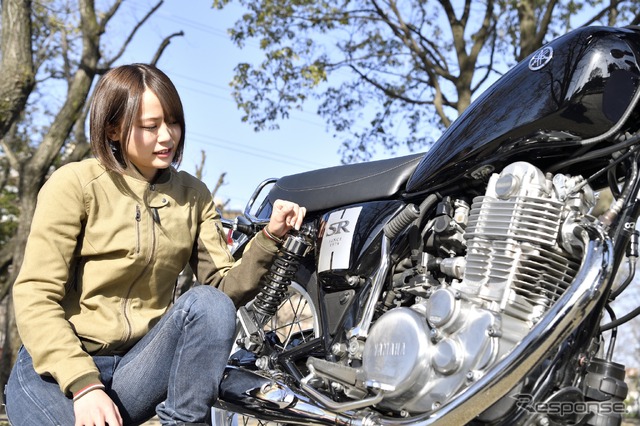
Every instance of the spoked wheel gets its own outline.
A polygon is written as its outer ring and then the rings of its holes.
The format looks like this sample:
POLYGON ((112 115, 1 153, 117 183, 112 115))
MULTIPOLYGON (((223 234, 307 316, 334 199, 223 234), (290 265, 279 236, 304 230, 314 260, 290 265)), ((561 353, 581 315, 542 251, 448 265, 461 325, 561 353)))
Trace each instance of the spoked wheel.
POLYGON ((303 343, 313 338, 319 337, 320 333, 318 319, 315 306, 306 290, 297 283, 292 283, 289 288, 288 296, 280 305, 276 313, 264 327, 265 334, 270 333, 275 333, 281 343, 277 348, 283 350, 291 345, 295 338, 296 344, 303 343))
MULTIPOLYGON (((279 343, 275 346, 281 351, 320 336, 319 320, 315 306, 308 292, 300 285, 294 282, 289 287, 287 296, 277 309, 276 313, 264 327, 265 334, 275 334, 279 343)), ((266 426, 287 425, 282 423, 261 420, 225 410, 214 408, 212 411, 213 425, 238 426, 246 425, 257 426, 266 426)), ((232 353, 239 349, 235 346, 232 353)))
POLYGON ((214 409, 213 416, 213 425, 238 426, 269 426, 286 425, 285 423, 281 423, 271 422, 265 421, 250 417, 239 415, 235 413, 230 412, 216 409, 214 409))

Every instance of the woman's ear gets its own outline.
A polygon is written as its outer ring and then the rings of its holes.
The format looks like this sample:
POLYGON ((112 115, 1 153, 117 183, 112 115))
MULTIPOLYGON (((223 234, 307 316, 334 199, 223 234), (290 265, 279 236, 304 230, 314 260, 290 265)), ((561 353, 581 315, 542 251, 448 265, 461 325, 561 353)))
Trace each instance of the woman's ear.
POLYGON ((109 140, 115 142, 119 142, 120 138, 120 128, 110 127, 107 130, 107 136, 109 140))

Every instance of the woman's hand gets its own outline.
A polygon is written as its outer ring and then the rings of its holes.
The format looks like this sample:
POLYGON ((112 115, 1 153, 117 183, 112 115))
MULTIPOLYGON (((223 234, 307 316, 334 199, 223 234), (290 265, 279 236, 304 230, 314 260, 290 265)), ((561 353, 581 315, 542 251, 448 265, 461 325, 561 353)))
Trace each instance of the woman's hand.
POLYGON ((102 389, 98 389, 90 392, 78 399, 74 402, 75 426, 122 426, 123 424, 118 408, 108 395, 102 389))
POLYGON ((306 211, 305 207, 301 207, 297 204, 292 202, 281 200, 276 200, 273 205, 273 209, 267 229, 270 234, 278 238, 282 238, 284 236, 294 227, 297 231, 301 227, 306 211))

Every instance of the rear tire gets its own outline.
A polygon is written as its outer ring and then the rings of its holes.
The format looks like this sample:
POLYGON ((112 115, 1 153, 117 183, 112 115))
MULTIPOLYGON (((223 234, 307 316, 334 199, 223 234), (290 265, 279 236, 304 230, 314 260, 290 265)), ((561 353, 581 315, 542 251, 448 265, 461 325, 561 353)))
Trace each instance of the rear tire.
MULTIPOLYGON (((287 296, 277 309, 276 313, 263 328, 265 333, 275 333, 278 337, 281 344, 276 347, 283 352, 293 344, 299 344, 320 336, 320 330, 319 319, 315 304, 306 289, 295 281, 289 287, 287 296)), ((212 420, 214 425, 225 426, 265 426, 288 425, 285 423, 267 421, 213 407, 212 412, 212 420)), ((234 346, 232 354, 240 347, 234 346)))

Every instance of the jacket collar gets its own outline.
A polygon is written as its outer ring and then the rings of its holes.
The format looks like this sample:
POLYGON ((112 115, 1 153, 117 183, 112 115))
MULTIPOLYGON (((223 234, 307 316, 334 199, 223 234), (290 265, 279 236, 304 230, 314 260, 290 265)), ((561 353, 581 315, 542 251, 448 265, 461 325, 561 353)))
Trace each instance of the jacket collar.
POLYGON ((124 172, 125 178, 133 178, 131 179, 127 179, 128 182, 137 181, 145 185, 149 184, 156 185, 168 183, 171 179, 173 168, 172 166, 165 169, 159 169, 156 175, 152 181, 147 181, 147 179, 140 173, 136 167, 132 165, 131 167, 127 167, 124 172))

